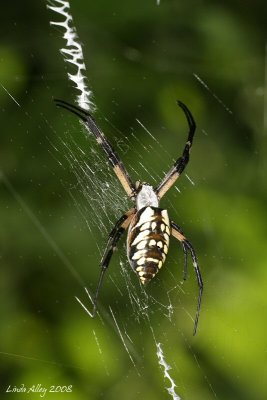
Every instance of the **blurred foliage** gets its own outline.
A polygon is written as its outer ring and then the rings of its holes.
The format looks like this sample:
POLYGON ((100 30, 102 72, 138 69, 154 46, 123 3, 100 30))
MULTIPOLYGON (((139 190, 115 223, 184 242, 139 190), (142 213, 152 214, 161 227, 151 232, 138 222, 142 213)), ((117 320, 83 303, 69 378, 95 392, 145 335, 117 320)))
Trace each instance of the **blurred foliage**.
MULTIPOLYGON (((93 90, 101 123, 110 140, 116 143, 126 165, 131 165, 136 171, 134 179, 149 180, 152 171, 161 177, 184 144, 187 123, 174 101, 181 99, 192 111, 198 127, 187 173, 195 181, 193 187, 183 174, 178 184, 181 194, 172 189, 161 203, 163 207, 171 206, 170 213, 194 244, 201 265, 205 288, 198 334, 192 338, 194 310, 197 293, 195 278, 190 266, 189 278, 182 286, 182 252, 173 240, 167 264, 147 290, 148 294, 164 304, 168 290, 172 291, 175 319, 173 323, 164 317, 162 308, 151 309, 150 322, 135 320, 124 279, 118 272, 120 258, 126 265, 125 246, 120 245, 101 293, 100 318, 91 321, 74 300, 75 295, 84 299, 83 285, 93 290, 97 282, 100 251, 104 248, 106 234, 112 227, 110 221, 120 217, 117 208, 110 217, 98 221, 80 191, 71 163, 67 161, 71 135, 75 135, 74 153, 85 146, 81 125, 55 108, 52 99, 56 97, 72 102, 76 93, 67 79, 67 67, 58 50, 65 45, 60 29, 49 26, 49 21, 60 19, 46 8, 46 1, 7 2, 1 14, 0 73, 1 131, 0 161, 1 175, 0 241, 1 245, 0 292, 1 329, 0 338, 1 397, 31 399, 40 398, 37 394, 6 393, 7 386, 72 385, 71 393, 46 393, 46 399, 170 399, 165 387, 169 386, 158 365, 153 335, 162 342, 167 362, 173 367, 169 372, 177 384, 177 393, 184 399, 262 400, 267 398, 267 359, 265 334, 267 309, 266 228, 267 119, 266 96, 266 2, 233 0, 223 2, 162 0, 157 7, 156 0, 72 1, 71 7, 78 33, 83 44, 89 82, 93 90), (116 318, 129 346, 134 365, 126 352, 108 306, 116 311, 116 318), (140 119, 154 136, 157 143, 135 122, 140 119), (131 148, 131 131, 143 145, 131 148), (64 153, 56 146, 60 137, 66 145, 64 153), (77 206, 70 195, 70 187, 79 199, 77 206), (148 174, 136 161, 140 154, 148 174)), ((121 208, 129 206, 118 183, 112 177, 111 190, 121 194, 121 208)), ((134 292, 143 296, 136 277, 130 273, 134 292)))

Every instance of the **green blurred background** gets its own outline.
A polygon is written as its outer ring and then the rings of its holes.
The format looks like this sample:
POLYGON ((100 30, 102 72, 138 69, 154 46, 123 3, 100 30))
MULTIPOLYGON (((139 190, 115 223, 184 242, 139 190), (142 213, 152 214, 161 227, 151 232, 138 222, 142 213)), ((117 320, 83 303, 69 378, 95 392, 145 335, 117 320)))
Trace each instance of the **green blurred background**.
POLYGON ((61 19, 46 7, 46 1, 6 2, 1 13, 0 69, 1 135, 0 158, 1 178, 0 238, 1 242, 0 295, 1 324, 0 335, 1 399, 38 399, 40 394, 6 393, 7 386, 57 385, 73 386, 70 393, 46 393, 47 399, 169 399, 168 386, 157 360, 155 341, 161 342, 167 362, 172 368, 169 372, 177 385, 176 391, 184 400, 265 400, 267 396, 267 354, 266 181, 267 95, 266 2, 233 0, 223 2, 162 0, 158 7, 155 0, 71 1, 71 8, 84 52, 90 86, 93 90, 100 123, 135 179, 157 180, 180 153, 185 142, 187 128, 184 117, 174 102, 179 99, 188 105, 197 122, 197 130, 190 163, 186 171, 194 185, 183 175, 177 185, 179 192, 173 187, 162 202, 162 207, 168 207, 171 216, 183 229, 195 247, 201 267, 205 286, 198 333, 192 336, 197 290, 194 273, 190 264, 188 280, 182 285, 183 256, 180 247, 172 240, 170 254, 165 266, 146 290, 148 300, 127 264, 123 239, 113 260, 101 294, 99 317, 92 321, 73 298, 77 295, 87 304, 83 285, 93 292, 98 278, 100 255, 113 222, 129 207, 129 202, 105 161, 97 158, 99 150, 93 141, 85 140, 82 127, 73 117, 57 110, 52 101, 53 96, 73 103, 77 92, 66 78, 70 69, 58 51, 64 44, 61 29, 49 26, 49 21, 61 19), (138 299, 148 306, 149 322, 134 302, 138 299), (98 171, 90 180, 84 172, 85 165, 98 171), (170 297, 174 312, 169 320, 166 307, 170 297), (140 120, 154 136, 155 140, 136 122, 140 120), (120 333, 129 349, 127 354, 120 333))

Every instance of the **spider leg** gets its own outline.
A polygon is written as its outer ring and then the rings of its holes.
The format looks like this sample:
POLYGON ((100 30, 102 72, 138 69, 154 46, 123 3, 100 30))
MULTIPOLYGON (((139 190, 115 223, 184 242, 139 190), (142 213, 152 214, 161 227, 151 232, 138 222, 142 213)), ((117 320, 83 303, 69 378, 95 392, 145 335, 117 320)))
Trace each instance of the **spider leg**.
POLYGON ((55 99, 56 105, 65 109, 71 112, 77 116, 83 121, 88 131, 92 133, 96 139, 97 143, 101 146, 109 161, 110 162, 115 173, 122 185, 128 196, 131 197, 135 194, 135 186, 130 177, 123 164, 104 134, 96 124, 93 118, 87 111, 80 108, 74 105, 72 105, 62 100, 55 99))
POLYGON ((187 279, 188 271, 188 249, 183 238, 185 238, 183 233, 180 227, 174 223, 173 224, 174 225, 176 226, 176 230, 180 229, 179 230, 178 232, 179 234, 179 238, 177 233, 176 232, 176 236, 174 235, 172 223, 171 221, 172 230, 171 234, 175 237, 180 241, 183 250, 184 256, 184 270, 183 279, 185 280, 187 279))
POLYGON ((201 305, 202 296, 203 290, 203 283, 200 270, 197 259, 195 251, 193 247, 189 241, 187 240, 182 231, 178 225, 172 221, 171 224, 172 231, 171 232, 172 236, 176 238, 178 240, 185 246, 186 250, 189 250, 191 255, 192 260, 195 271, 199 289, 199 292, 197 304, 197 308, 194 326, 193 335, 195 335, 197 330, 198 323, 201 305))
POLYGON ((184 274, 183 279, 185 280, 187 279, 188 271, 188 254, 187 250, 188 250, 185 244, 183 243, 185 242, 181 242, 182 247, 184 255, 184 274))
POLYGON ((157 194, 159 199, 163 197, 163 196, 173 185, 179 177, 185 168, 189 161, 189 157, 190 149, 192 145, 194 135, 196 127, 196 125, 193 117, 187 106, 180 101, 177 101, 177 103, 182 109, 186 117, 189 127, 189 131, 187 141, 181 157, 179 157, 170 170, 165 176, 159 185, 156 189, 157 194))
POLYGON ((105 273, 109 265, 111 258, 116 247, 116 245, 122 235, 125 231, 129 225, 133 217, 136 210, 131 208, 126 214, 119 218, 111 232, 103 255, 100 264, 100 268, 101 268, 98 282, 95 294, 93 300, 93 310, 91 314, 92 317, 95 317, 96 312, 97 308, 97 303, 99 295, 100 290, 102 285, 105 273))

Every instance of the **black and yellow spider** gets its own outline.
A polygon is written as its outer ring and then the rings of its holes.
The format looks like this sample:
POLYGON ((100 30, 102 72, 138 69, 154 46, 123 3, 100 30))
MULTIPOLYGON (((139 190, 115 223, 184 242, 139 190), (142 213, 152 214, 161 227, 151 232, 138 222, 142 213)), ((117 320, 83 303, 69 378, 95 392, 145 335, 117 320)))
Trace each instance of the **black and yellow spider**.
POLYGON ((171 188, 185 168, 189 160, 189 154, 196 126, 190 110, 181 102, 177 102, 184 112, 188 122, 189 128, 188 138, 182 156, 177 159, 173 166, 158 186, 154 189, 150 184, 137 182, 134 184, 121 161, 104 134, 98 127, 90 114, 84 110, 61 100, 55 100, 57 106, 64 108, 78 116, 84 123, 86 127, 94 136, 98 144, 102 147, 112 166, 114 171, 128 196, 134 201, 135 205, 117 221, 109 236, 108 242, 100 263, 101 269, 97 287, 93 302, 93 311, 91 315, 95 316, 99 292, 102 284, 104 275, 109 265, 114 250, 118 241, 128 227, 127 246, 127 253, 130 265, 137 274, 143 284, 148 283, 162 267, 168 252, 170 234, 181 243, 185 257, 184 266, 184 278, 186 278, 187 268, 187 252, 190 252, 198 283, 199 291, 194 328, 194 335, 196 332, 200 309, 203 287, 202 279, 195 252, 191 244, 186 238, 178 225, 169 219, 167 210, 159 208, 159 201, 167 191, 171 188))

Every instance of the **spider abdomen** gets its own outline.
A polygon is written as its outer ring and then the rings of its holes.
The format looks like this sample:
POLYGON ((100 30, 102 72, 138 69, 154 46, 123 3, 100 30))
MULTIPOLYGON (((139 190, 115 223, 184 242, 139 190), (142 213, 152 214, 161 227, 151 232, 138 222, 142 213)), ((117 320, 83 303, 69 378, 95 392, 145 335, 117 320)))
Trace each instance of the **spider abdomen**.
POLYGON ((142 283, 144 284, 150 281, 160 269, 165 261, 169 246, 170 227, 170 223, 167 211, 156 207, 149 206, 141 209, 137 212, 129 227, 127 242, 127 251, 130 264, 133 269, 138 275, 142 283))

